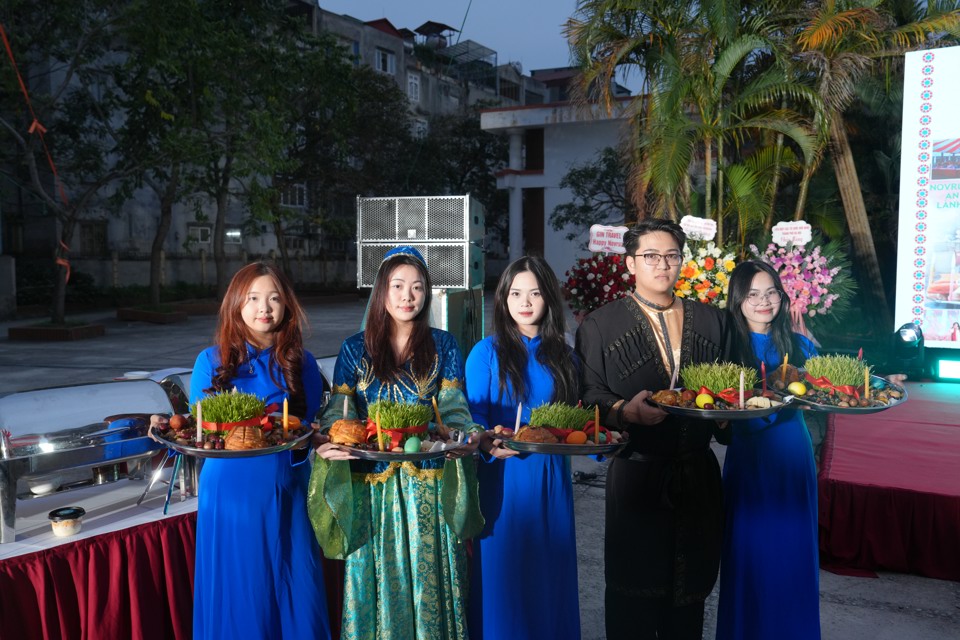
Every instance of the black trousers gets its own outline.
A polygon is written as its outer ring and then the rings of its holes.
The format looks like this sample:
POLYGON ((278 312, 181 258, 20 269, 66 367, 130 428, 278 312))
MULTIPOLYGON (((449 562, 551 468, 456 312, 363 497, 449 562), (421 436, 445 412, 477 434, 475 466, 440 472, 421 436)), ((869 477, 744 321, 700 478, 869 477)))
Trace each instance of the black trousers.
POLYGON ((703 627, 704 609, 703 602, 678 607, 672 606, 672 597, 654 598, 627 597, 612 593, 608 589, 605 595, 605 616, 607 640, 701 640, 703 627))

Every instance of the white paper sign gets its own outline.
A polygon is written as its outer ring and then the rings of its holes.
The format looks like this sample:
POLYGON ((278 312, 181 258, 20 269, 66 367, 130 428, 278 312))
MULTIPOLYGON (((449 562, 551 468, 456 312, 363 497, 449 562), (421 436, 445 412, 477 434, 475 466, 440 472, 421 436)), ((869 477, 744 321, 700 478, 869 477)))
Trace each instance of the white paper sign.
POLYGON ((810 224, 803 221, 782 222, 776 224, 772 229, 772 239, 774 243, 780 246, 786 246, 790 244, 797 246, 802 246, 811 241, 812 237, 812 228, 810 224))
POLYGON ((599 252, 623 254, 625 250, 623 246, 623 235, 629 229, 624 226, 616 226, 594 225, 590 229, 589 250, 593 252, 599 252))
POLYGON ((690 216, 685 216, 680 220, 680 225, 687 237, 692 240, 701 240, 708 241, 715 239, 717 226, 716 221, 709 219, 690 216))

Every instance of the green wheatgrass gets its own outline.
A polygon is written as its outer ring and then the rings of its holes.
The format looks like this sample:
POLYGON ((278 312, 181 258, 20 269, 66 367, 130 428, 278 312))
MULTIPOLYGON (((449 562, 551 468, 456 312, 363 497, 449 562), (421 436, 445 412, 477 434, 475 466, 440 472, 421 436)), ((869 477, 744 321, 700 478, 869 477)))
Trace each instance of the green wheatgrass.
POLYGON ((864 370, 871 371, 870 367, 861 361, 853 357, 840 355, 827 355, 808 358, 804 366, 807 373, 814 378, 826 377, 835 386, 850 386, 859 387, 864 384, 864 370))
POLYGON ((698 391, 701 387, 705 387, 716 393, 728 388, 739 389, 741 370, 744 375, 744 389, 752 389, 757 383, 758 379, 756 369, 728 362, 710 363, 690 364, 683 367, 680 372, 679 376, 684 388, 698 391))
MULTIPOLYGON (((202 398, 198 401, 202 406, 202 415, 204 422, 227 423, 237 422, 264 415, 266 402, 254 394, 235 392, 218 393, 202 398)), ((191 407, 191 413, 196 417, 197 409, 196 402, 191 407)))
POLYGON ((434 417, 432 408, 421 404, 401 403, 386 401, 377 401, 368 406, 368 417, 373 420, 377 420, 379 413, 380 428, 387 429, 405 428, 427 424, 434 417))
POLYGON ((594 409, 586 408, 560 403, 550 403, 534 408, 531 412, 530 424, 538 426, 549 426, 554 428, 563 429, 583 430, 587 422, 594 419, 594 409))

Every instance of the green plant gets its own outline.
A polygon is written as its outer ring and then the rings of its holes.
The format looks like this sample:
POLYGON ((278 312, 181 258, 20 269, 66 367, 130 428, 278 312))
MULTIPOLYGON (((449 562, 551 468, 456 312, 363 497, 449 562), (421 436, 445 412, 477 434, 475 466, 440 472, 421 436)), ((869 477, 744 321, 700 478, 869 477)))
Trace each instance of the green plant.
MULTIPOLYGON (((202 415, 204 422, 229 423, 241 421, 262 416, 265 411, 265 401, 254 394, 234 392, 222 392, 207 396, 198 401, 202 407, 202 415)), ((191 412, 195 417, 197 413, 197 402, 191 406, 191 412)))
POLYGON ((758 383, 757 370, 734 363, 724 362, 722 363, 705 363, 685 365, 680 372, 680 378, 684 387, 689 389, 698 390, 703 386, 715 392, 730 388, 739 389, 741 370, 744 375, 744 389, 751 389, 758 383))
POLYGON ((559 429, 566 429, 583 430, 587 422, 593 419, 594 413, 592 409, 560 403, 551 403, 534 408, 531 412, 530 425, 547 426, 559 429))
POLYGON ((432 408, 424 405, 386 401, 378 401, 368 405, 368 419, 379 419, 381 429, 392 429, 423 425, 429 422, 433 416, 432 408))
POLYGON ((870 371, 870 367, 861 361, 849 356, 837 355, 813 356, 806 360, 805 367, 808 374, 814 378, 826 377, 834 386, 851 386, 858 387, 864 383, 864 370, 870 371))

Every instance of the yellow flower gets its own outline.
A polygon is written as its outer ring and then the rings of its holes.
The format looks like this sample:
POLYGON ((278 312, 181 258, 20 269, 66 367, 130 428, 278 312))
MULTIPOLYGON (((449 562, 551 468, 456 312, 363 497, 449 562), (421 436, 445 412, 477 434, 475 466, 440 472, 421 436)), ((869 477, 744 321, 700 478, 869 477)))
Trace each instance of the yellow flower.
POLYGON ((726 260, 723 264, 724 268, 727 272, 731 272, 735 267, 736 266, 734 261, 732 260, 726 260))

